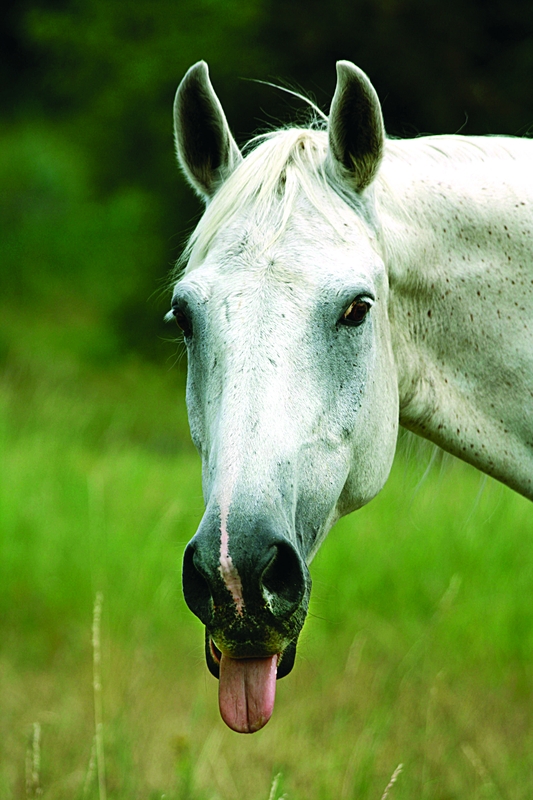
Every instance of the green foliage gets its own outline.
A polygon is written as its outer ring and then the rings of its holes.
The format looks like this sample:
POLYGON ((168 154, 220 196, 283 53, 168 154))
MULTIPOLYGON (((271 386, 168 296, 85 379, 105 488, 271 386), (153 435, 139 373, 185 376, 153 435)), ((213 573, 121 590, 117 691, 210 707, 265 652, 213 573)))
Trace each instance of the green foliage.
POLYGON ((260 3, 172 2, 165 0, 132 4, 78 1, 57 6, 29 3, 12 12, 12 35, 31 63, 23 93, 0 133, 0 263, 0 286, 5 306, 51 314, 60 325, 62 317, 76 313, 90 331, 77 355, 98 361, 120 357, 132 349, 164 359, 157 339, 166 336, 161 319, 168 309, 167 276, 185 235, 175 233, 187 229, 200 207, 179 177, 173 153, 172 128, 172 99, 179 79, 190 64, 206 51, 219 54, 210 60, 219 75, 249 74, 259 53, 250 40, 249 48, 238 47, 243 36, 260 22, 260 3), (102 340, 109 341, 104 353, 102 340))
POLYGON ((61 113, 74 119, 77 133, 81 135, 81 141, 100 162, 99 175, 105 184, 122 182, 132 176, 146 184, 161 189, 171 168, 171 105, 177 82, 188 67, 204 55, 208 54, 214 70, 221 77, 249 72, 262 55, 253 43, 255 32, 261 19, 261 2, 190 0, 178 3, 169 0, 143 1, 134 5, 100 0, 79 0, 57 10, 35 5, 25 18, 26 39, 46 57, 47 68, 40 84, 50 113, 61 113))
POLYGON ((102 319, 109 317, 118 304, 134 296, 146 283, 145 274, 150 271, 150 260, 157 254, 162 258, 161 247, 157 238, 157 199, 138 189, 125 187, 104 199, 95 197, 87 177, 87 166, 78 147, 46 127, 30 126, 4 131, 0 163, 0 183, 10 189, 4 194, 1 208, 3 270, 0 278, 3 295, 13 299, 31 297, 33 301, 53 302, 66 297, 100 314, 102 319))
POLYGON ((158 289, 153 271, 165 272, 165 254, 160 235, 159 198, 139 187, 125 185, 108 195, 98 196, 91 184, 88 165, 82 150, 50 125, 29 125, 4 129, 0 134, 0 186, 7 187, 0 203, 0 284, 4 347, 17 335, 8 319, 16 315, 30 322, 35 336, 41 323, 47 320, 59 343, 68 335, 67 345, 74 355, 99 363, 122 357, 133 347, 142 352, 155 352, 161 336, 169 336, 162 319, 169 302, 158 289), (78 336, 72 338, 72 325, 78 328, 78 336))

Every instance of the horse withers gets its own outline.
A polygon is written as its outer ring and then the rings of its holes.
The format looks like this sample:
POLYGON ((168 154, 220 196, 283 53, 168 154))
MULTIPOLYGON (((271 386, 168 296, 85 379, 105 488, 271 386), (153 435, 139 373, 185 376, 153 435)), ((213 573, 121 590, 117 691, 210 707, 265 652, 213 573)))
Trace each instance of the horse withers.
POLYGON ((205 515, 184 556, 183 585, 186 602, 206 627, 206 664, 219 681, 221 717, 237 732, 254 732, 266 724, 273 710, 276 680, 291 671, 311 589, 308 565, 335 520, 369 502, 385 484, 394 457, 399 423, 533 500, 533 143, 522 139, 433 136, 408 141, 386 140, 379 100, 367 76, 350 62, 337 63, 337 85, 327 121, 308 128, 288 128, 257 137, 242 155, 233 138, 203 61, 190 68, 180 84, 175 101, 175 129, 178 160, 188 180, 206 202, 206 209, 185 251, 186 269, 175 285, 171 313, 182 330, 188 353, 187 403, 192 437, 202 458, 205 515))

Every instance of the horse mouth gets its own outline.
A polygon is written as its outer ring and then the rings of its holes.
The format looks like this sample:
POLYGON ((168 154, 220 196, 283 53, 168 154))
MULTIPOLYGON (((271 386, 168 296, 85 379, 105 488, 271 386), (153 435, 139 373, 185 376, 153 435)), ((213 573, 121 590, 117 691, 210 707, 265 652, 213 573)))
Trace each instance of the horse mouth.
POLYGON ((219 708, 223 720, 234 732, 245 733, 252 733, 262 728, 269 720, 273 712, 276 689, 276 681, 290 672, 294 663, 297 642, 291 643, 280 653, 267 655, 263 653, 251 657, 235 658, 221 652, 206 629, 206 659, 209 670, 219 681, 219 708))
MULTIPOLYGON (((215 678, 220 679, 220 666, 222 658, 222 653, 216 645, 212 637, 206 629, 205 640, 205 653, 207 666, 210 672, 215 678)), ((281 652, 277 654, 277 662, 276 679, 278 680, 289 674, 294 666, 297 642, 295 641, 289 643, 281 652)), ((266 658, 270 656, 261 654, 256 656, 257 659, 266 658)))

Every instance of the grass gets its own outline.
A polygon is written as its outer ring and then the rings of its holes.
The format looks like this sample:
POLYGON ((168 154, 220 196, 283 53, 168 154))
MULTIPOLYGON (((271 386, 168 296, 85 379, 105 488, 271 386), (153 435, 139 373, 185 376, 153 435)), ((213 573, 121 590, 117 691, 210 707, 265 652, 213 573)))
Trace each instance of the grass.
POLYGON ((389 790, 389 800, 529 800, 532 794, 533 712, 533 509, 527 501, 471 469, 406 438, 386 488, 368 507, 338 523, 313 564, 313 600, 293 673, 279 683, 274 717, 263 731, 246 738, 228 731, 218 717, 216 684, 204 665, 202 629, 182 601, 179 578, 181 553, 201 517, 200 464, 188 438, 183 399, 183 377, 178 370, 165 371, 136 360, 93 369, 63 355, 51 361, 37 346, 31 357, 12 349, 6 354, 0 392, 0 796, 7 800, 41 796, 47 800, 102 797, 95 763, 92 616, 98 591, 104 597, 99 627, 102 719, 107 798, 184 800, 276 800, 380 800, 399 762, 404 768, 389 790))

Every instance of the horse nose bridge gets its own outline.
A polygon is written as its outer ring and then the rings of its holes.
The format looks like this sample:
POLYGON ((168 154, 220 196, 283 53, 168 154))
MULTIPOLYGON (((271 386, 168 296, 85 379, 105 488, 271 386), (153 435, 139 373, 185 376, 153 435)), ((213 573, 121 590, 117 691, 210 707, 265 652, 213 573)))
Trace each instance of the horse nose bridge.
POLYGON ((250 443, 260 443, 266 454, 285 456, 289 442, 293 447, 299 438, 294 434, 305 431, 310 417, 316 416, 316 404, 313 393, 310 397, 310 370, 302 366, 304 359, 304 346, 294 352, 280 352, 279 348, 269 349, 268 344, 261 343, 261 348, 252 348, 250 342, 244 347, 235 347, 235 351, 226 356, 223 372, 217 370, 216 379, 217 414, 212 417, 217 449, 222 457, 227 449, 235 456, 234 443, 238 441, 244 444, 243 453, 250 450, 250 443))
POLYGON ((304 600, 309 590, 309 574, 304 560, 294 545, 282 531, 284 526, 262 517, 254 519, 235 513, 227 520, 225 533, 221 528, 220 517, 208 510, 198 531, 185 550, 183 565, 183 588, 185 599, 190 608, 208 628, 213 620, 216 609, 234 609, 236 616, 253 615, 266 608, 278 619, 290 617, 304 600))

